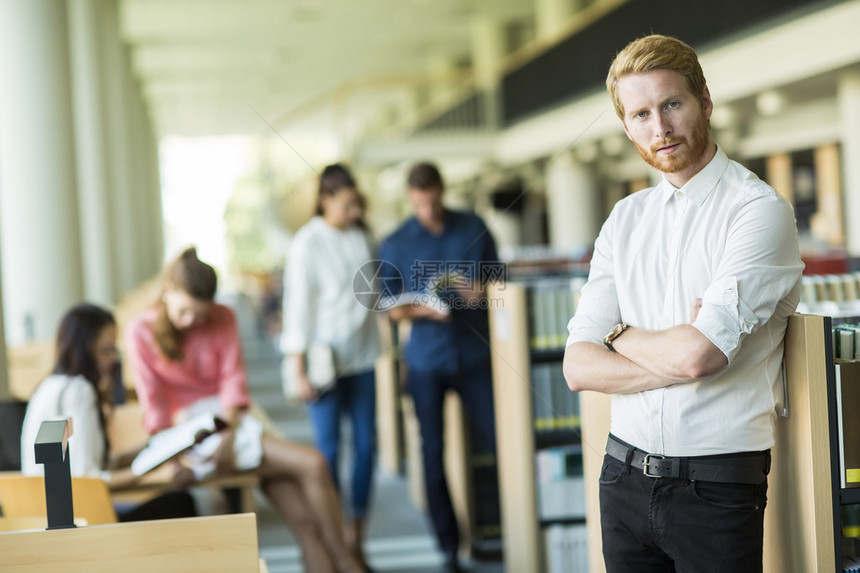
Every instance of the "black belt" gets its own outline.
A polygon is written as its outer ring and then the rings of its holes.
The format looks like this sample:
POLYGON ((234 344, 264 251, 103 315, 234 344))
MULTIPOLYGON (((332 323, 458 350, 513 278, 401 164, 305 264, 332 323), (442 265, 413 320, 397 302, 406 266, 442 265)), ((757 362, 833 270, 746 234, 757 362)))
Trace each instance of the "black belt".
POLYGON ((613 458, 641 469, 646 476, 654 478, 672 478, 686 480, 744 484, 760 484, 765 480, 770 468, 770 451, 713 456, 681 457, 669 457, 658 454, 650 454, 627 444, 610 435, 606 448, 607 454, 613 458))

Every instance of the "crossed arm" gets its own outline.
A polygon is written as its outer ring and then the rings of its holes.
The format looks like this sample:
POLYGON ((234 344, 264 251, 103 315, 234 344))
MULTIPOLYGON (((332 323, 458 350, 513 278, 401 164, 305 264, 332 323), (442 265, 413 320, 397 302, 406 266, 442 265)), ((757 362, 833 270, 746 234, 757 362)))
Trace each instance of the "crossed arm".
POLYGON ((680 325, 661 331, 653 331, 630 327, 612 343, 617 352, 612 352, 604 346, 588 342, 575 342, 566 348, 563 365, 564 375, 570 389, 575 391, 592 390, 608 394, 621 393, 632 393, 669 386, 702 378, 717 373, 727 365, 728 359, 707 337, 691 325, 680 325))

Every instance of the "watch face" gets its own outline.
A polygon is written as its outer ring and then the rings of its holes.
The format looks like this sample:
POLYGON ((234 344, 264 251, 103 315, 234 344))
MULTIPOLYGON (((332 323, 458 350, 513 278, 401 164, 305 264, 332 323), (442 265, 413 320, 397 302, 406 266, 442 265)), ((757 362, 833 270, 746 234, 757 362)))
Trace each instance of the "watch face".
POLYGON ((616 325, 604 339, 605 344, 609 344, 613 341, 627 328, 627 324, 621 323, 616 325))

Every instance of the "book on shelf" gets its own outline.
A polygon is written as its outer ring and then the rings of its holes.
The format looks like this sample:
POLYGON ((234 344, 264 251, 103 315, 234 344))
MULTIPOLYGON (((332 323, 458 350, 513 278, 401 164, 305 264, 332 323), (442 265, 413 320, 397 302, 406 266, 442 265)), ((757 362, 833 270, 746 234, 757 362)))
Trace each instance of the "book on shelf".
POLYGON ((544 530, 544 541, 546 557, 546 573, 553 573, 584 572, 588 571, 588 548, 587 529, 584 524, 566 525, 553 524, 544 530))
POLYGON ((154 435, 150 438, 146 447, 136 456, 131 465, 132 472, 136 475, 142 475, 198 444, 211 435, 227 428, 227 423, 217 415, 209 414, 202 414, 164 430, 154 435))
POLYGON ((529 291, 527 312, 531 329, 530 344, 532 349, 539 350, 547 350, 564 348, 567 337, 567 325, 574 312, 574 287, 579 288, 582 283, 569 280, 548 279, 536 283, 530 286, 529 291))
POLYGON ((536 364, 532 366, 533 408, 533 421, 534 429, 538 431, 548 431, 580 428, 579 398, 578 393, 570 391, 564 378, 561 362, 536 364))
POLYGON ((548 311, 543 290, 539 285, 531 289, 529 299, 529 313, 531 317, 532 328, 531 345, 533 349, 543 349, 548 348, 548 333, 549 329, 548 318, 548 311))
POLYGON ((860 487, 860 417, 858 413, 860 409, 860 363, 852 362, 840 364, 836 367, 837 411, 837 416, 839 435, 841 475, 841 487, 860 487))
POLYGON ((843 573, 860 573, 860 561, 857 557, 849 556, 843 558, 842 569, 843 573))
POLYGON ((584 483, 581 446, 565 446, 538 451, 535 455, 535 472, 539 520, 578 519, 585 517, 585 487, 584 483))

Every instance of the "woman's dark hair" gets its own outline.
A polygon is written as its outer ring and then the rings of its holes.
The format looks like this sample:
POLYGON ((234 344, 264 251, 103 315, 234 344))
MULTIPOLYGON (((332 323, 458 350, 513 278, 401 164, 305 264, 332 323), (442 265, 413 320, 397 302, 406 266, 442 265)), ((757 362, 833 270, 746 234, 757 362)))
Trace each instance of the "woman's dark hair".
POLYGON ((434 164, 427 162, 422 162, 414 165, 410 170, 407 177, 407 185, 411 188, 426 191, 444 188, 444 182, 438 169, 434 164))
MULTIPOLYGON (((217 276, 214 268, 198 258, 196 248, 190 247, 184 251, 166 267, 163 278, 165 288, 168 284, 173 288, 184 292, 195 299, 209 302, 213 301, 217 290, 217 276)), ((164 288, 158 302, 158 312, 153 323, 153 334, 155 341, 163 355, 169 360, 174 361, 182 360, 184 356, 182 350, 183 333, 174 327, 168 316, 166 306, 163 300, 164 288)))
POLYGON ((68 376, 81 376, 93 387, 99 399, 98 415, 105 446, 105 457, 102 461, 106 464, 109 448, 103 410, 101 406, 109 400, 109 396, 100 390, 99 385, 101 376, 95 357, 95 343, 105 327, 116 324, 114 317, 108 310, 88 303, 82 303, 71 308, 63 317, 59 326, 56 341, 56 359, 53 373, 68 376))
POLYGON ((357 189, 356 181, 347 167, 338 163, 326 166, 320 176, 317 199, 316 212, 317 215, 323 215, 323 211, 322 202, 324 197, 331 197, 337 194, 341 190, 345 188, 357 189))

